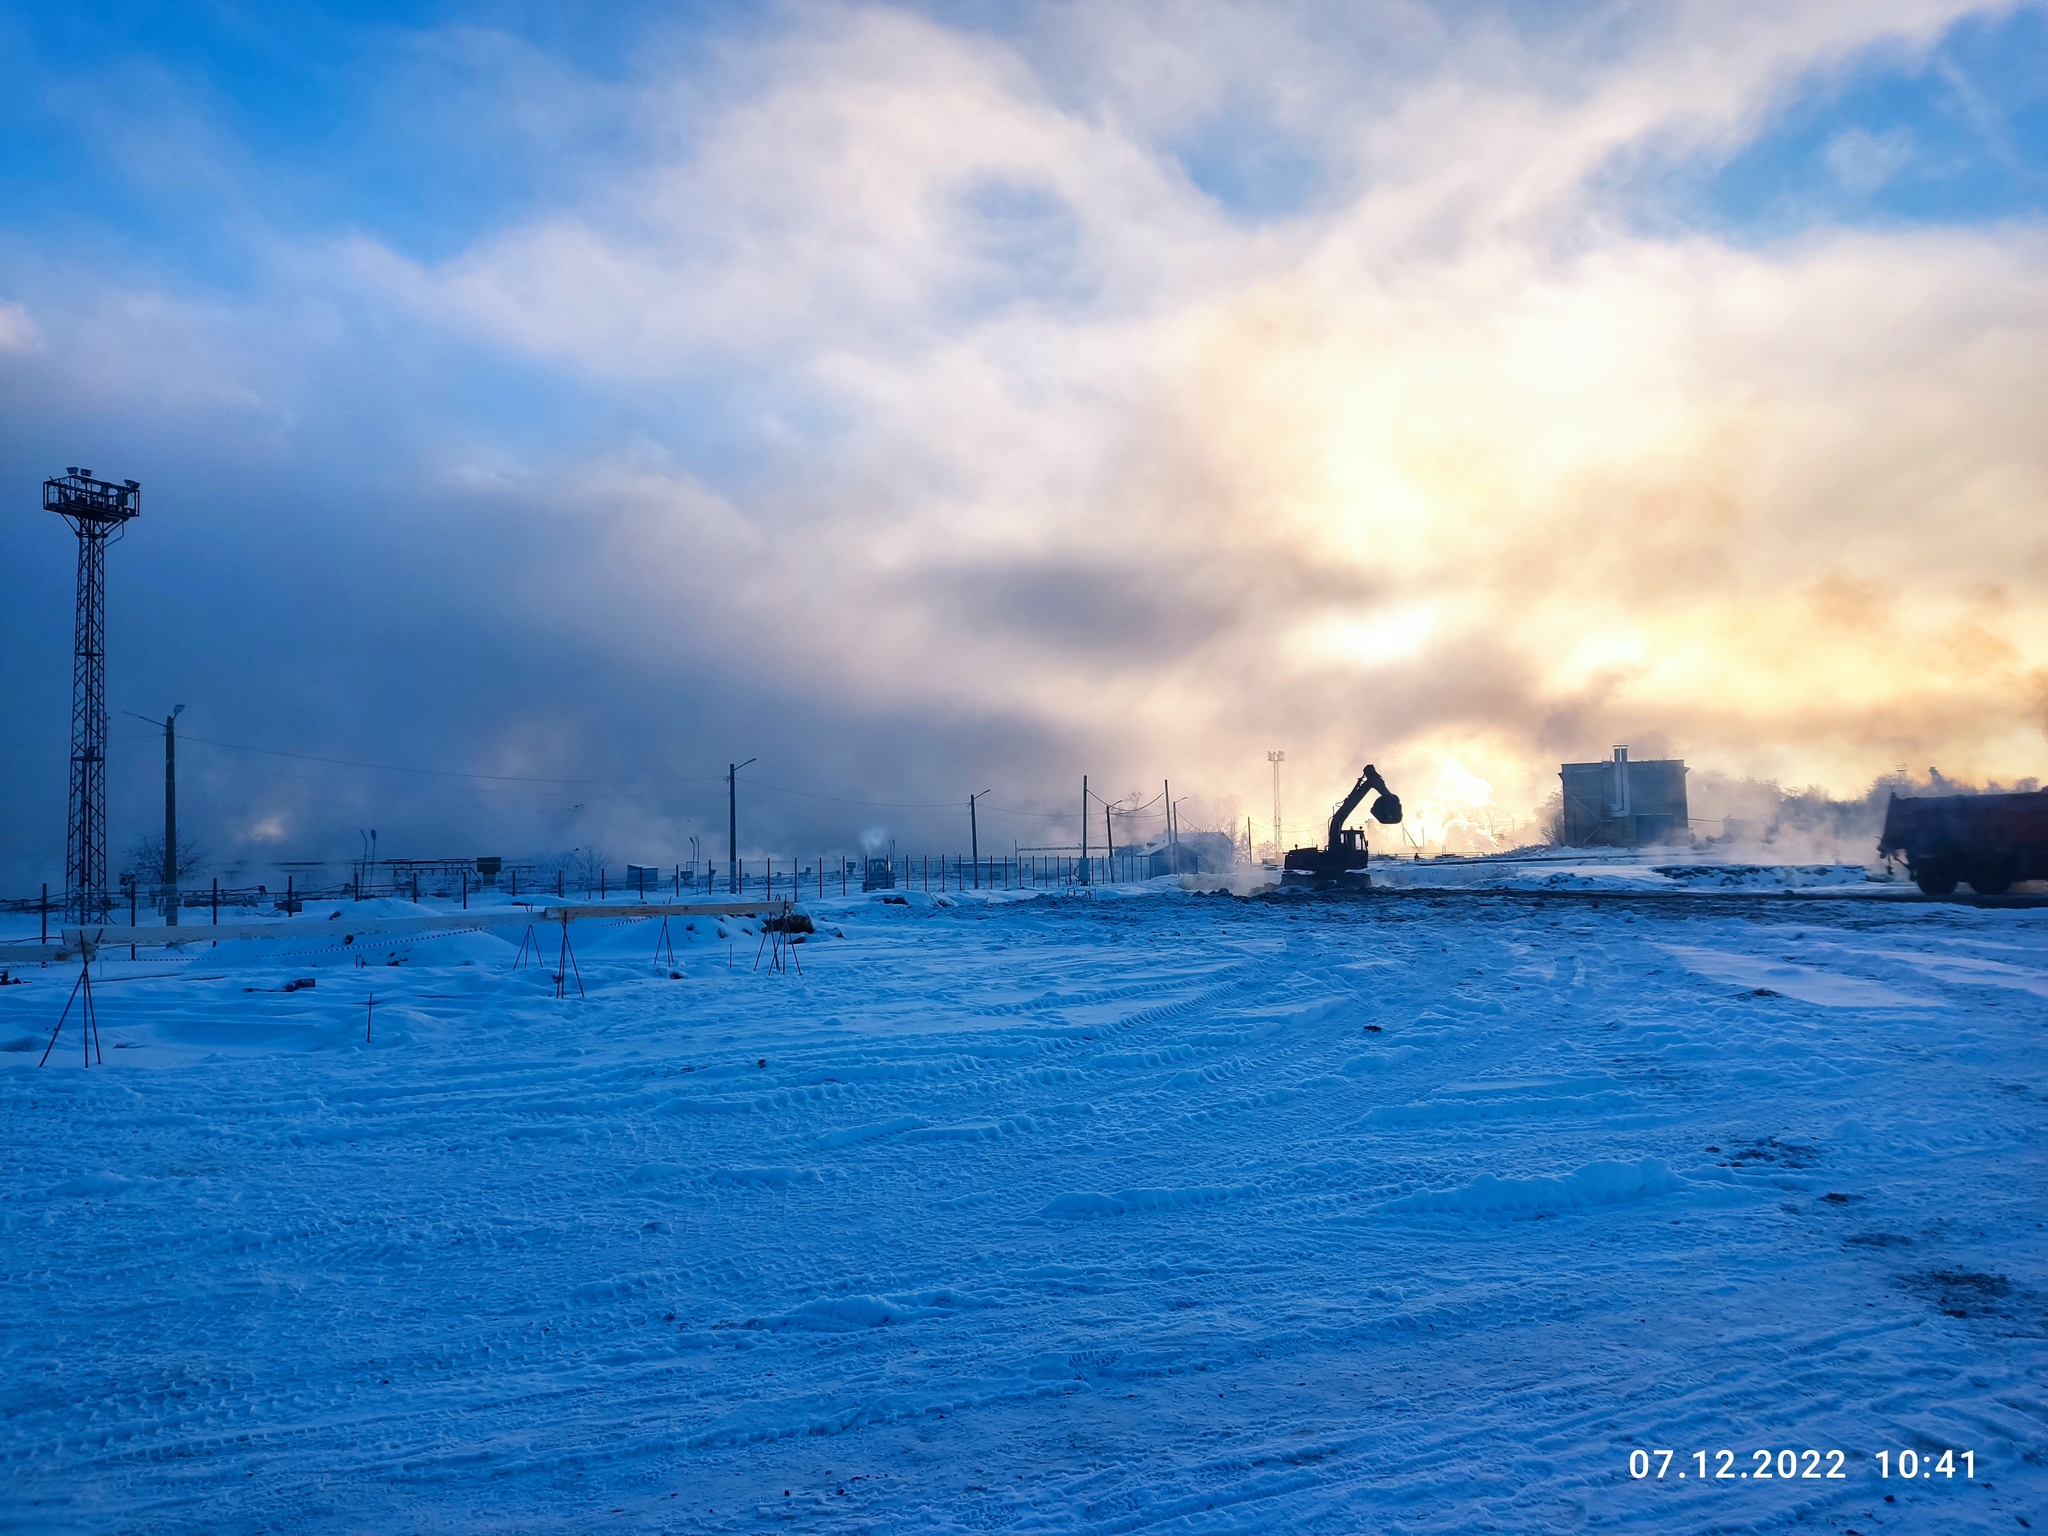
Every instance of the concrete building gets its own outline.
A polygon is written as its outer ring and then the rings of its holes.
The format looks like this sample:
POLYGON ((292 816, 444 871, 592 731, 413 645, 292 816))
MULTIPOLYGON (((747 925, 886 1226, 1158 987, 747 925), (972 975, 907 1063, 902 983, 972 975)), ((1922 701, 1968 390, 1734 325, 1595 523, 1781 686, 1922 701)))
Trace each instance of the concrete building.
POLYGON ((1236 867, 1240 850, 1229 834, 1212 831, 1183 831, 1170 841, 1163 835, 1154 837, 1142 850, 1143 867, 1154 877, 1170 874, 1226 873, 1236 867))
POLYGON ((1627 746, 1615 746, 1611 761, 1561 764, 1564 843, 1571 846, 1647 846, 1690 842, 1685 763, 1678 759, 1630 761, 1627 746))

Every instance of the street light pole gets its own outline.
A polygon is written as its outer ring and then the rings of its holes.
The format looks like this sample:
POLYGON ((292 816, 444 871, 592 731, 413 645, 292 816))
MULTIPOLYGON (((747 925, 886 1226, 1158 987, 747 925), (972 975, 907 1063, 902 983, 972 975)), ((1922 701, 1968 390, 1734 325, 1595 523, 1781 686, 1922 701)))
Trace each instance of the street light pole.
POLYGON ((1088 857, 1088 803, 1089 797, 1088 776, 1084 774, 1080 822, 1080 855, 1081 877, 1084 883, 1092 883, 1092 873, 1088 857))
POLYGON ((989 792, 985 790, 970 796, 970 823, 971 853, 974 869, 974 886, 979 889, 978 828, 976 814, 976 803, 979 797, 989 792))
POLYGON ((737 856, 736 775, 738 767, 747 766, 758 759, 750 758, 743 763, 729 764, 728 778, 729 798, 728 891, 735 895, 739 893, 737 856))
POLYGON ((179 704, 165 719, 165 818, 163 880, 166 890, 166 926, 177 926, 179 911, 179 855, 176 813, 175 766, 175 720, 186 706, 179 704))

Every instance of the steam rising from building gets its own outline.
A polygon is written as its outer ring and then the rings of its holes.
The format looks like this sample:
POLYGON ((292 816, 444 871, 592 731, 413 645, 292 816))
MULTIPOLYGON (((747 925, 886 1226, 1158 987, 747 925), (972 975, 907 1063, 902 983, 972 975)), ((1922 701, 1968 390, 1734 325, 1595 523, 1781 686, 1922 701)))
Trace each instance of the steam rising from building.
MULTIPOLYGON (((890 8, 814 7, 692 52, 642 37, 609 76, 470 33, 425 37, 408 61, 479 136, 476 165, 535 164, 534 186, 431 238, 372 207, 341 220, 265 190, 295 173, 206 184, 231 211, 205 230, 257 276, 225 285, 126 260, 107 242, 17 244, 0 257, 0 439, 15 462, 114 443, 157 495, 153 537, 131 542, 111 687, 120 699, 193 698, 182 793, 222 856, 339 846, 358 821, 425 855, 438 835, 515 852, 600 843, 657 854, 721 826, 721 767, 758 751, 764 781, 837 800, 753 791, 748 836, 769 847, 850 847, 881 822, 908 847, 958 845, 966 792, 995 784, 996 839, 1051 842, 1077 781, 1181 784, 1233 809, 1263 806, 1267 747, 1286 747, 1289 809, 1326 807, 1370 758, 1435 827, 1474 845, 1518 837, 1570 761, 1620 742, 1691 763, 1695 817, 1707 772, 1854 795, 1902 759, 2009 779, 2037 770, 2048 700, 2048 436, 2048 239, 2036 209, 1979 218, 1879 218, 1872 200, 1935 163, 1783 147, 1785 104, 1838 102, 1843 80, 1934 80, 2036 36, 2017 14, 1921 4, 1786 7, 1767 20, 1704 7, 1558 13, 1538 29, 1504 11, 1214 5, 1188 21, 1132 7, 1034 8, 980 30, 890 8), (1836 179, 1796 229, 1719 211, 1700 190, 1744 154, 1836 179), (493 778, 395 777, 208 748, 198 738, 493 778), (1448 764, 1487 789, 1433 792, 1448 764)), ((24 676, 62 675, 44 635, 68 575, 18 517, 0 521, 0 556, 25 585, 0 622, 24 676)), ((451 177, 467 163, 441 117, 363 151, 395 177, 428 152, 451 177)), ((46 732, 0 762, 11 803, 62 806, 46 732)), ((164 122, 101 125, 151 167, 148 195, 210 209, 150 147, 164 122)), ((29 821, 5 856, 23 870, 52 834, 29 821)))

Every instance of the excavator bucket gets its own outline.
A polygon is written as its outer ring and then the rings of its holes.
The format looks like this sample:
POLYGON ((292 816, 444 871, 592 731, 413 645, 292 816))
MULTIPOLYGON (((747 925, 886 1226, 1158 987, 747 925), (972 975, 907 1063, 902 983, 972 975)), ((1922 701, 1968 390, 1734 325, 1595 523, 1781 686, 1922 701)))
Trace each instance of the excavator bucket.
POLYGON ((1392 825, 1400 823, 1402 819, 1402 806, 1398 797, 1390 792, 1378 797, 1371 808, 1370 813, 1374 819, 1383 824, 1392 825))

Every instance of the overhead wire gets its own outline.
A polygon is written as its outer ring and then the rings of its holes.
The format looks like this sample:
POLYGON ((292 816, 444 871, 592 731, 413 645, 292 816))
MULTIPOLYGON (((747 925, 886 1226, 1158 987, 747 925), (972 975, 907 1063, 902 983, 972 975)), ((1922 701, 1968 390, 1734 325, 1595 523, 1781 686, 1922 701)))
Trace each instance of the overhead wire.
MULTIPOLYGON (((184 742, 257 755, 376 772, 388 772, 458 780, 475 784, 594 786, 613 788, 655 787, 716 784, 725 781, 726 775, 656 777, 633 779, 499 774, 377 763, 245 744, 181 733, 184 742)), ((738 780, 749 787, 822 802, 878 809, 948 810, 961 808, 965 801, 886 802, 823 794, 750 779, 738 780)), ((1112 815, 1126 818, 1144 814, 1161 801, 1163 793, 1132 807, 1109 801, 1091 789, 1086 798, 1105 807, 1112 815)), ((982 806, 985 812, 1018 818, 1056 821, 1070 818, 1072 811, 1034 811, 992 804, 982 806)), ((347 782, 322 775, 297 775, 274 772, 263 777, 328 783, 347 782)), ((117 740, 155 740, 137 733, 117 740)))
POLYGON ((724 776, 621 779, 557 776, 492 774, 374 763, 225 742, 191 735, 181 735, 181 739, 226 749, 263 755, 385 772, 393 772, 485 782, 540 784, 635 786, 721 782, 724 776))

